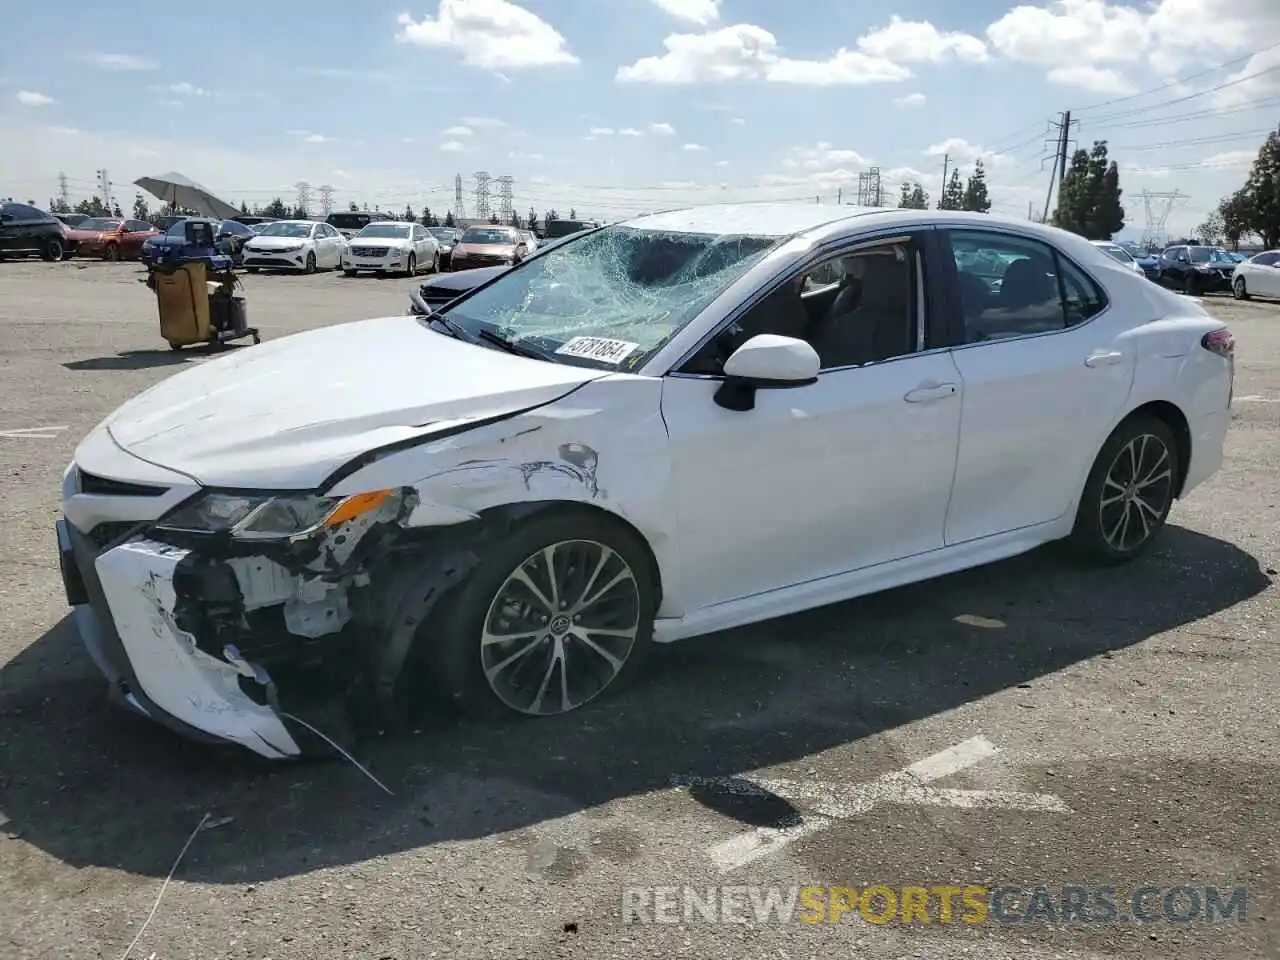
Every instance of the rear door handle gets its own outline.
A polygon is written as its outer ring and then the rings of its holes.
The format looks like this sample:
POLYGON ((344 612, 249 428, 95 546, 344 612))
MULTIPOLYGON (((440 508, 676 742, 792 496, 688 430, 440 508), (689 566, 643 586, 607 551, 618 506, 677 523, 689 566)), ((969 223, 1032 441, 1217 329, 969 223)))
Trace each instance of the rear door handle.
POLYGON ((1085 361, 1086 366, 1092 368, 1115 365, 1122 363, 1124 359, 1124 353, 1117 351, 1099 351, 1090 355, 1085 361))
POLYGON ((904 397, 905 401, 911 403, 927 402, 944 399, 955 395, 959 389, 955 383, 946 383, 919 387, 908 392, 904 397))

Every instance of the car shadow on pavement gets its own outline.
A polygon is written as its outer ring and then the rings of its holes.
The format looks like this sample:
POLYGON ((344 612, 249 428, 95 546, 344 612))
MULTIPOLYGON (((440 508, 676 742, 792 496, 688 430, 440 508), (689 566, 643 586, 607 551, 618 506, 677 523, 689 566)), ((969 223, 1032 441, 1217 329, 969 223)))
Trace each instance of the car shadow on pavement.
MULTIPOLYGON (((492 836, 671 786, 674 777, 731 778, 757 769, 796 763, 820 751, 847 746, 869 779, 887 771, 857 758, 859 740, 1019 686, 1033 702, 1038 679, 1225 610, 1265 590, 1271 582, 1252 556, 1221 540, 1171 525, 1148 558, 1113 570, 1081 569, 1049 548, 991 566, 659 649, 634 688, 567 716, 487 726, 441 717, 419 731, 387 736, 360 748, 358 759, 395 793, 390 798, 346 762, 264 764, 186 743, 164 730, 106 704, 100 678, 92 672, 68 618, 0 670, 0 827, 60 862, 162 877, 202 815, 234 819, 192 847, 183 875, 207 883, 246 883, 294 875, 451 841, 492 836)), ((1242 657, 1241 640, 1214 639, 1224 657, 1242 657)), ((749 805, 719 812, 751 823, 762 811, 749 805)))
POLYGON ((64 363, 64 368, 74 371, 135 370, 183 364, 225 355, 232 350, 243 348, 246 344, 223 343, 217 346, 200 344, 178 350, 145 350, 127 351, 117 354, 64 363))

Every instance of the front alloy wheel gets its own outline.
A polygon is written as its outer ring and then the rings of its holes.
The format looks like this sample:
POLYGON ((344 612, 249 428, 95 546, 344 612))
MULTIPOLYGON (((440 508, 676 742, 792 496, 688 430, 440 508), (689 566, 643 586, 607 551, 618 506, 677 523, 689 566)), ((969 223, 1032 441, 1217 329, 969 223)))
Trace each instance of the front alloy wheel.
POLYGON ((1167 425, 1155 418, 1141 418, 1121 425, 1099 452, 1082 498, 1072 538, 1095 559, 1110 563, 1124 562, 1144 552, 1164 524, 1173 503, 1180 466, 1177 445, 1167 425))
POLYGON ((1241 276, 1235 279, 1233 285, 1233 295, 1235 299, 1241 300, 1245 300, 1249 298, 1247 290, 1245 278, 1241 276))
POLYGON ((489 607, 480 641, 482 665, 489 687, 503 704, 520 713, 537 716, 566 713, 594 699, 615 679, 625 665, 639 634, 641 617, 640 592, 635 573, 622 555, 593 539, 557 542, 527 557, 504 581, 489 607))

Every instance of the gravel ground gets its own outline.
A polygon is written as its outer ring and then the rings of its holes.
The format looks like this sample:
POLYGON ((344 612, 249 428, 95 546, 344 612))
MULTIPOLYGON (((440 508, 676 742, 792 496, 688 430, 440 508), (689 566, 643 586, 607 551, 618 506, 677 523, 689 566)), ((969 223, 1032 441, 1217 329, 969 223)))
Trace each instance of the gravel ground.
MULTIPOLYGON (((414 734, 375 742, 359 758, 395 795, 389 796, 344 762, 267 766, 195 747, 112 708, 66 617, 53 537, 60 474, 80 438, 121 401, 200 358, 200 350, 171 353, 159 338, 154 304, 135 265, 0 263, 0 507, 7 534, 0 579, 0 957, 119 958, 146 919, 181 848, 207 813, 215 827, 198 832, 131 957, 296 959, 763 957, 1195 958, 1277 957, 1280 672, 1274 579, 1280 560, 1280 306, 1213 300, 1238 337, 1237 409, 1225 469, 1175 508, 1160 547, 1140 563, 1111 572, 1080 570, 1049 550, 994 566, 666 649, 634 690, 566 718, 479 729, 442 716, 414 734), (717 885, 976 886, 1113 886, 1122 915, 1136 886, 1248 888, 1244 921, 870 923, 852 914, 841 923, 623 923, 626 889, 717 885), (930 798, 879 779, 921 760, 940 777, 930 798), (800 812, 804 826, 777 834, 755 829, 800 812), (764 794, 739 777, 776 780, 764 794)), ((408 282, 323 275, 245 277, 251 318, 267 337, 404 309, 408 282)))

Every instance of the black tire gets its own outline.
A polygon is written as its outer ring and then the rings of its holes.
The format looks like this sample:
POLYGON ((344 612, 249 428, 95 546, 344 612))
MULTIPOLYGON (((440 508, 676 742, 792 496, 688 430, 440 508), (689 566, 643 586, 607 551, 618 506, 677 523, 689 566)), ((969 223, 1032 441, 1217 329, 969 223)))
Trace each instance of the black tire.
POLYGON ((349 277, 353 277, 357 276, 357 270, 344 270, 343 272, 344 276, 349 277))
POLYGON ((316 273, 316 258, 313 252, 309 252, 307 255, 304 268, 304 273, 309 275, 316 273))
POLYGON ((406 265, 406 276, 413 277, 417 274, 417 265, 416 256, 414 253, 410 253, 406 265))
POLYGON ((168 341, 169 348, 174 351, 178 351, 181 350, 181 345, 172 341, 168 341))
POLYGON ((60 237, 51 237, 46 240, 43 248, 41 254, 42 259, 48 262, 57 262, 63 259, 63 255, 65 250, 65 245, 60 237))
POLYGON ((440 272, 441 266, 440 255, 437 250, 433 257, 430 273, 435 274, 440 272))
POLYGON ((414 657, 431 673, 431 679, 447 700, 473 718, 486 722, 508 722, 518 717, 556 716, 564 713, 529 713, 509 705, 501 699, 487 681, 481 655, 481 639, 500 590, 523 564, 548 547, 572 541, 591 541, 609 548, 628 566, 634 579, 637 622, 636 632, 621 669, 585 699, 570 708, 569 712, 622 690, 637 674, 651 649, 654 617, 656 613, 656 586, 647 549, 629 529, 608 517, 576 512, 558 512, 531 519, 491 548, 468 579, 455 588, 420 633, 421 657, 414 657))
POLYGON ((104 250, 103 259, 109 262, 119 262, 121 257, 118 245, 114 243, 106 245, 104 250))
POLYGON ((252 274, 256 274, 260 271, 258 267, 251 266, 246 268, 246 272, 252 274))
POLYGON ((1198 284, 1194 274, 1189 274, 1182 280, 1182 292, 1188 296, 1196 296, 1198 289, 1198 284))
POLYGON ((1232 290, 1233 297, 1238 300, 1249 300, 1249 295, 1247 288, 1245 278, 1241 276, 1234 279, 1232 290))
POLYGON ((1163 527, 1172 506, 1183 454, 1169 426, 1155 416, 1137 416, 1122 422, 1105 442, 1095 460, 1082 494, 1071 539, 1072 544, 1083 558, 1102 565, 1115 565, 1127 562, 1145 553, 1163 527), (1138 485, 1137 490, 1144 493, 1140 503, 1132 501, 1128 495, 1134 492, 1129 459, 1131 451, 1141 456, 1136 479, 1148 478, 1150 482, 1138 485))

